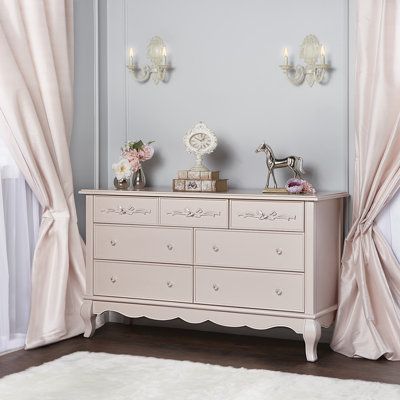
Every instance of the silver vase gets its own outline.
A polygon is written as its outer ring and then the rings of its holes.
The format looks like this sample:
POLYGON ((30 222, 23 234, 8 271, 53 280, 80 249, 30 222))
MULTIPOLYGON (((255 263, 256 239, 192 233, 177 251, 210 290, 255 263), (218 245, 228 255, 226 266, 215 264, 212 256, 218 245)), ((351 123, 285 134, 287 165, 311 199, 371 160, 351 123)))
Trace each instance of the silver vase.
POLYGON ((119 180, 116 178, 114 178, 114 185, 117 190, 128 190, 129 186, 129 181, 126 179, 119 180))
POLYGON ((132 182, 132 186, 133 190, 144 190, 144 189, 146 185, 146 178, 142 168, 140 168, 135 172, 133 173, 132 182))

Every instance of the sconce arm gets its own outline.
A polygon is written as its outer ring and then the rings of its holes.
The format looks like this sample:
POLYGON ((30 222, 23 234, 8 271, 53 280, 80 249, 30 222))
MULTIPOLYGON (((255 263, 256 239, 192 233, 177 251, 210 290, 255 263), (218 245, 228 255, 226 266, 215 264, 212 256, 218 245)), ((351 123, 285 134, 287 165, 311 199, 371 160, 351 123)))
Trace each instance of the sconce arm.
POLYGON ((151 76, 155 84, 157 84, 165 79, 166 73, 169 67, 166 65, 161 64, 159 65, 151 65, 153 66, 146 65, 141 69, 134 65, 127 65, 128 70, 132 73, 135 80, 142 83, 148 81, 151 76))
POLYGON ((144 82, 148 81, 152 72, 150 66, 146 65, 141 69, 137 67, 135 66, 137 65, 127 65, 128 70, 132 73, 134 78, 139 82, 144 82), (140 71, 140 73, 137 72, 140 71))
POLYGON ((304 67, 299 65, 295 66, 291 65, 282 65, 279 67, 281 67, 288 78, 293 84, 297 85, 301 85, 304 81, 306 75, 306 71, 304 67))
POLYGON ((327 64, 318 64, 317 66, 316 64, 315 74, 315 78, 318 83, 320 83, 323 81, 325 74, 325 70, 326 72, 329 68, 329 65, 327 64))
POLYGON ((151 73, 153 73, 153 80, 156 85, 161 81, 164 81, 165 79, 166 73, 168 69, 168 65, 164 64, 160 64, 153 67, 151 73))

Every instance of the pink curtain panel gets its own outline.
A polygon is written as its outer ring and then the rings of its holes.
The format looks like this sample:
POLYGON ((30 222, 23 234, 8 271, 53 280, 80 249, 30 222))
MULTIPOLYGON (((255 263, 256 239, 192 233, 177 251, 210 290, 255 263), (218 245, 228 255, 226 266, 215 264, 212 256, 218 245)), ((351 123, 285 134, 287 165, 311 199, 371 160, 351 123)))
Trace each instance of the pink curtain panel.
POLYGON ((80 316, 80 310, 84 289, 84 248, 78 231, 73 192, 73 184, 69 152, 69 143, 71 134, 73 106, 73 0, 56 1, 52 0, 0 0, 0 130, 25 178, 44 210, 32 267, 32 293, 31 310, 26 342, 26 348, 33 348, 83 333, 83 323, 80 316))
POLYGON ((400 187, 400 69, 397 64, 400 59, 400 1, 370 0, 359 0, 357 6, 356 113, 356 156, 353 216, 352 226, 345 243, 339 291, 339 307, 336 325, 331 346, 334 350, 348 356, 375 359, 383 356, 390 360, 400 360, 400 267, 395 256, 376 225, 376 218, 400 187))

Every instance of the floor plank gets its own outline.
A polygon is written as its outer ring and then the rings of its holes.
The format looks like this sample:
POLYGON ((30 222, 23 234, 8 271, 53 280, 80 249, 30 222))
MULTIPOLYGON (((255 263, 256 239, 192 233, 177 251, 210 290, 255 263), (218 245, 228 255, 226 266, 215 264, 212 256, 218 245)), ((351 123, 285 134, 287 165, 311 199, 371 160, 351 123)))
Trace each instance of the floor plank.
POLYGON ((176 329, 116 324, 109 323, 96 331, 94 338, 86 339, 81 336, 41 348, 27 351, 23 350, 0 356, 0 377, 26 369, 77 351, 87 351, 137 355, 180 360, 187 360, 228 366, 272 370, 347 379, 357 379, 390 383, 400 384, 400 364, 382 359, 377 361, 372 361, 361 359, 350 359, 333 352, 327 344, 320 344, 318 349, 319 361, 315 363, 309 363, 305 361, 303 342, 283 340, 176 329))

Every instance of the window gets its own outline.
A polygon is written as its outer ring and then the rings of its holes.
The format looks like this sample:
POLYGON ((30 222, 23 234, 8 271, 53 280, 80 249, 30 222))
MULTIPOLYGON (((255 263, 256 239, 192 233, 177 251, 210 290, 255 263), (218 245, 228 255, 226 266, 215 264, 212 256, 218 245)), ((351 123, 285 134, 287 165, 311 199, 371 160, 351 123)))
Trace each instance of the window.
POLYGON ((397 258, 400 263, 400 190, 398 192, 388 205, 385 208, 378 217, 377 222, 378 226, 388 242, 397 258))
POLYGON ((33 254, 40 223, 40 207, 36 199, 19 171, 6 146, 0 140, 0 353, 24 346, 29 314, 30 305, 31 267, 33 254))

